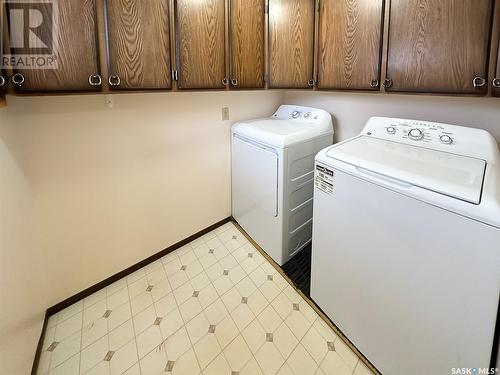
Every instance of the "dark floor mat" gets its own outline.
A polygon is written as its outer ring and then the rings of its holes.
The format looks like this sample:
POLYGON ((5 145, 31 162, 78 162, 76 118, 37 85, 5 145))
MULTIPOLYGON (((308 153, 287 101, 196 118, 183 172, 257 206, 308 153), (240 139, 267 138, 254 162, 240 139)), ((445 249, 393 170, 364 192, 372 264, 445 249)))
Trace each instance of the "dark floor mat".
POLYGON ((282 266, 282 268, 286 275, 292 280, 296 287, 302 291, 305 295, 310 296, 311 265, 311 243, 297 254, 290 260, 282 266))

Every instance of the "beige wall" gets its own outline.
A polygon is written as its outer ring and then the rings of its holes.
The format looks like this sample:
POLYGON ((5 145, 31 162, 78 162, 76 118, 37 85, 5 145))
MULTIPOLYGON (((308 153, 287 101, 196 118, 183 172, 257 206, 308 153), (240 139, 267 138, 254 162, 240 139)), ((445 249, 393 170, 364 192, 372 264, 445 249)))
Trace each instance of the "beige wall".
POLYGON ((196 93, 171 93, 114 95, 114 109, 106 108, 104 96, 77 96, 28 98, 8 97, 8 108, 0 110, 0 174, 0 374, 27 374, 33 357, 45 309, 56 303, 230 215, 230 124, 237 120, 270 115, 282 101, 282 92, 260 91, 231 93, 218 92, 196 93), (221 121, 221 108, 224 104, 230 107, 230 121, 221 121))
POLYGON ((491 131, 500 141, 500 99, 380 95, 357 93, 311 93, 298 91, 229 92, 136 94, 114 95, 114 109, 107 108, 103 96, 78 96, 27 98, 9 97, 8 106, 0 111, 0 375, 28 374, 46 308, 129 266, 209 225, 230 215, 230 124, 237 120, 268 115, 281 103, 308 105, 323 108, 334 114, 338 140, 358 134, 369 116, 397 116, 446 122, 482 127, 491 131), (221 108, 224 104, 230 107, 231 121, 221 121, 221 108))
POLYGON ((333 114, 335 120, 336 140, 342 140, 359 134, 368 119, 373 116, 386 116, 435 121, 485 129, 491 132, 500 143, 500 98, 449 97, 439 96, 405 95, 358 93, 288 91, 285 95, 284 102, 288 104, 297 104, 322 108, 333 114))
POLYGON ((33 187, 26 177, 23 168, 24 150, 22 138, 25 131, 5 122, 0 119, 0 374, 26 374, 33 356, 47 304, 46 279, 42 270, 43 260, 41 252, 34 235, 34 210, 33 187))

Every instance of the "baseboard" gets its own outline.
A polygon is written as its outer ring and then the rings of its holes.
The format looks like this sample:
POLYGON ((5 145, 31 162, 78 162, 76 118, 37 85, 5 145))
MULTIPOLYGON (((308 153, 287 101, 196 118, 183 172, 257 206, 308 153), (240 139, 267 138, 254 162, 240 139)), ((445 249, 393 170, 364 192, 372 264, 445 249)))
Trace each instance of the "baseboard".
POLYGON ((46 310, 42 332, 38 343, 36 352, 31 373, 31 375, 36 375, 45 336, 46 328, 48 320, 51 316, 81 300, 125 277, 172 252, 177 249, 210 232, 226 223, 231 222, 231 216, 224 219, 182 240, 157 253, 98 283, 50 307, 46 310))

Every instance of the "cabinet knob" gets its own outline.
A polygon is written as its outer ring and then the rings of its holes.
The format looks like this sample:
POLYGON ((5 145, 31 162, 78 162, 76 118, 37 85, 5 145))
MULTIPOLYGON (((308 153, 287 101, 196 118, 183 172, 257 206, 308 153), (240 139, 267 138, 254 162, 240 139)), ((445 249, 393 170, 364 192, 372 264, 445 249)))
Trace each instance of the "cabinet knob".
POLYGON ((371 79, 370 86, 372 88, 380 87, 379 86, 379 80, 377 79, 373 79, 372 81, 371 79))
POLYGON ((483 87, 485 85, 486 81, 484 78, 480 77, 475 77, 473 80, 473 85, 475 88, 479 87, 483 87))
POLYGON ((6 84, 6 80, 1 74, 0 76, 0 87, 2 87, 6 84))
POLYGON ((384 80, 384 84, 383 82, 385 88, 389 88, 392 87, 393 83, 392 79, 385 78, 387 79, 384 80))
POLYGON ((102 79, 100 75, 98 74, 94 74, 96 75, 91 75, 89 78, 89 84, 92 86, 101 86, 102 82, 102 79))
POLYGON ((222 85, 227 86, 229 84, 229 80, 227 78, 223 78, 222 81, 222 85))
POLYGON ((110 86, 119 86, 121 84, 121 80, 119 76, 115 74, 109 76, 108 82, 110 86))
POLYGON ((493 87, 498 88, 500 88, 500 78, 496 78, 494 79, 493 79, 492 83, 493 87))
POLYGON ((236 86, 238 86, 239 83, 237 79, 232 79, 231 81, 231 85, 236 86))
POLYGON ((25 81, 25 77, 20 73, 17 73, 13 75, 11 79, 14 85, 15 84, 17 86, 21 86, 25 81))
POLYGON ((313 87, 315 82, 314 79, 310 79, 308 82, 308 86, 313 87))

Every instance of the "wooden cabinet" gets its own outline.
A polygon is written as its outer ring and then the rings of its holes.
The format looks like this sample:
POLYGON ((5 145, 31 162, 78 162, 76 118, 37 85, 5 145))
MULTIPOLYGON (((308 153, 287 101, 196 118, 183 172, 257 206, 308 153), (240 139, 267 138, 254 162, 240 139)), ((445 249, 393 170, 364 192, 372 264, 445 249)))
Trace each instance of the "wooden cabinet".
POLYGON ((314 54, 314 38, 315 0, 269 0, 269 86, 273 88, 303 88, 312 87, 314 83, 313 74, 314 54))
MULTIPOLYGON (((7 37, 8 33, 6 32, 7 28, 6 26, 5 7, 4 5, 0 5, 0 22, 4 28, 0 30, 1 35, 0 36, 0 59, 4 60, 3 59, 4 52, 4 46, 5 48, 4 42, 7 37)), ((0 69, 0 96, 6 93, 8 85, 8 78, 5 70, 0 69)), ((0 97, 0 107, 5 106, 5 97, 0 97)))
POLYGON ((487 73, 491 10, 492 6, 490 0, 392 0, 390 10, 389 36, 386 87, 387 91, 469 94, 485 94, 487 90, 487 73))
POLYGON ((496 71, 495 76, 492 81, 493 91, 493 95, 496 96, 500 96, 500 42, 499 45, 497 58, 496 67, 496 71))
POLYGON ((178 73, 179 77, 178 88, 183 89, 224 88, 228 83, 226 72, 225 14, 225 0, 177 0, 176 5, 177 43, 178 73))
POLYGON ((488 64, 492 73, 496 47, 489 53, 489 43, 496 44, 498 38, 491 35, 493 3, 500 4, 499 0, 158 0, 62 0, 58 1, 9 1, 0 17, 8 19, 4 24, 4 52, 18 59, 23 56, 53 57, 55 69, 44 67, 36 69, 25 63, 0 74, 0 96, 9 84, 19 93, 101 92, 102 84, 105 90, 140 90, 171 89, 173 79, 178 83, 173 88, 183 90, 264 88, 266 72, 269 88, 297 89, 310 88, 346 90, 379 90, 382 83, 386 91, 486 95, 491 84, 493 95, 500 96, 500 51, 494 77, 488 77, 488 64), (382 56, 382 41, 387 39, 387 55, 382 56), (100 70, 107 64, 108 77, 100 77, 100 70), (99 46, 105 47, 106 60, 99 52, 99 46))
POLYGON ((230 54, 231 58, 230 75, 230 81, 231 87, 242 88, 260 88, 264 87, 265 62, 264 36, 265 8, 265 0, 230 0, 230 54))
POLYGON ((171 72, 169 18, 168 0, 106 0, 107 30, 108 34, 109 76, 108 82, 111 89, 171 89, 171 72))
POLYGON ((379 89, 381 58, 384 0, 322 0, 320 4, 319 21, 319 37, 317 67, 318 75, 318 89, 379 89))
MULTIPOLYGON (((57 65, 57 69, 41 69, 27 68, 14 70, 12 80, 17 92, 52 92, 91 91, 100 90, 101 84, 101 78, 99 72, 96 26, 96 7, 95 0, 65 0, 57 2, 58 6, 57 13, 52 7, 51 3, 36 2, 38 14, 43 15, 43 21, 36 34, 41 37, 42 42, 51 40, 51 34, 53 43, 44 43, 53 54, 57 65)), ((24 37, 22 28, 16 27, 9 29, 11 40, 24 37)), ((10 44, 10 51, 13 55, 20 56, 27 53, 25 45, 21 50, 18 45, 10 44)), ((9 12, 19 4, 13 3, 9 8, 9 12)), ((34 53, 32 47, 28 53, 34 53)))

